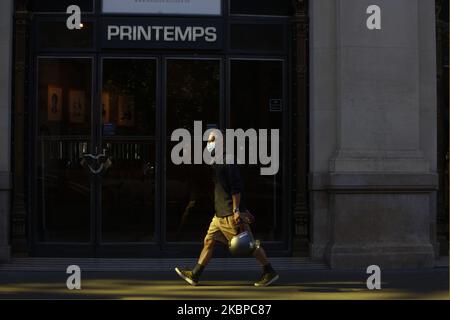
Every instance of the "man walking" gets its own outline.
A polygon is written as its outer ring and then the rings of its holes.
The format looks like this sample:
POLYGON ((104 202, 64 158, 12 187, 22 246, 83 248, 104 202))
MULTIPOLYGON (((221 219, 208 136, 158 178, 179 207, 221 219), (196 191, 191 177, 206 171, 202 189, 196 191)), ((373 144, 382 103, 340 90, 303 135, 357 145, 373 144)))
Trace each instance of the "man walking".
MULTIPOLYGON (((237 165, 228 163, 220 164, 214 161, 217 140, 223 140, 217 138, 219 131, 213 131, 208 138, 207 148, 210 153, 213 160, 212 164, 214 172, 214 177, 215 191, 214 195, 215 209, 215 215, 212 220, 204 240, 204 245, 197 263, 193 270, 182 270, 177 267, 175 270, 180 277, 190 284, 194 286, 198 284, 200 276, 212 257, 215 244, 218 241, 227 245, 234 236, 240 233, 240 224, 243 224, 246 231, 251 232, 249 225, 249 215, 241 198, 243 185, 239 170, 237 165)), ((261 278, 253 285, 258 286, 267 286, 276 281, 279 277, 269 262, 265 253, 262 247, 257 246, 252 255, 256 258, 263 268, 263 272, 261 278)))

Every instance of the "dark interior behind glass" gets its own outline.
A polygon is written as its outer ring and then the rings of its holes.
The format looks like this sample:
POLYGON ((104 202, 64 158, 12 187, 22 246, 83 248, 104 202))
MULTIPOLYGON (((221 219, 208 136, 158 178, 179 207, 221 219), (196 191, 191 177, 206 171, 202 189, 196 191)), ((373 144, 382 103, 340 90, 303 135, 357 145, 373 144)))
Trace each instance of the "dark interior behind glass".
POLYGON ((276 175, 260 175, 261 165, 241 164, 241 170, 245 185, 244 195, 248 209, 256 216, 256 221, 253 227, 255 236, 262 240, 271 241, 282 240, 282 233, 285 216, 282 211, 282 194, 287 191, 282 188, 282 168, 283 126, 282 120, 283 110, 283 61, 231 60, 231 79, 230 106, 231 128, 241 128, 245 130, 250 128, 259 129, 280 129, 280 169, 276 175))
POLYGON ((285 36, 284 25, 280 24, 255 24, 235 23, 230 25, 230 49, 240 51, 263 51, 282 52, 285 48, 285 36))
POLYGON ((230 14, 260 15, 275 16, 287 16, 292 15, 293 11, 293 7, 292 0, 230 0, 230 14))
POLYGON ((206 164, 188 165, 184 164, 178 165, 173 164, 171 160, 171 150, 178 142, 170 142, 170 134, 177 128, 188 129, 193 139, 194 135, 193 126, 195 121, 202 121, 204 131, 209 123, 219 125, 220 97, 220 60, 168 60, 167 65, 167 141, 166 204, 166 223, 167 241, 191 241, 200 242, 205 233, 214 214, 213 195, 213 187, 211 177, 211 168, 206 164))
POLYGON ((69 30, 66 26, 66 21, 43 21, 38 25, 39 31, 38 40, 40 49, 58 49, 81 48, 92 48, 94 45, 94 31, 93 22, 83 21, 83 27, 80 29, 69 30))
POLYGON ((41 58, 38 62, 39 75, 38 82, 38 94, 37 107, 38 111, 37 144, 37 164, 36 168, 37 180, 38 236, 41 241, 80 241, 85 242, 90 240, 90 181, 87 171, 81 166, 80 161, 82 154, 89 151, 91 139, 92 60, 87 58, 55 58, 47 59, 41 58))
POLYGON ((156 59, 103 59, 102 117, 103 133, 103 150, 110 162, 110 166, 102 176, 102 240, 106 242, 155 242, 155 188, 156 118, 157 66, 156 59))

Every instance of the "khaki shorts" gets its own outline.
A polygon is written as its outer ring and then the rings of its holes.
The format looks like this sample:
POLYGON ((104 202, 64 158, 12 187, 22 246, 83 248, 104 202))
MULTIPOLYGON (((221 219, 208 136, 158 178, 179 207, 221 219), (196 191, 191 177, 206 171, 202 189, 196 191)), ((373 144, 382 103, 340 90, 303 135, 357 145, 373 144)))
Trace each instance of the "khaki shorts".
MULTIPOLYGON (((230 215, 225 217, 220 217, 214 216, 210 224, 209 228, 205 237, 205 240, 212 239, 228 245, 230 240, 236 235, 240 233, 240 227, 235 223, 233 215, 230 215)), ((252 232, 248 224, 243 224, 245 231, 252 232)))

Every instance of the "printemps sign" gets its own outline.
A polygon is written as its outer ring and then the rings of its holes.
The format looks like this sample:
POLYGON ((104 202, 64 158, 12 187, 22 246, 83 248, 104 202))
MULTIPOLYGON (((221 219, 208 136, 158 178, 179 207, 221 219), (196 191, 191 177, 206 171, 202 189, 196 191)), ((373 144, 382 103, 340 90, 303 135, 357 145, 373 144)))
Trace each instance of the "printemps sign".
POLYGON ((102 46, 105 48, 155 48, 159 49, 172 48, 218 49, 221 49, 223 45, 223 23, 218 19, 194 19, 140 18, 129 19, 121 18, 104 18, 102 22, 102 46))
POLYGON ((108 36, 108 41, 110 41, 116 37, 123 41, 123 40, 134 41, 163 41, 167 42, 180 41, 190 41, 188 42, 203 40, 207 42, 215 42, 217 39, 217 29, 214 27, 190 26, 185 27, 175 26, 125 26, 109 25, 107 30, 108 36))
POLYGON ((178 49, 207 49, 220 50, 223 46, 223 22, 219 17, 222 13, 222 0, 102 0, 102 12, 104 16, 102 20, 102 48, 109 48, 178 49), (183 18, 170 18, 154 17, 154 15, 191 16, 204 16, 200 18, 187 17, 183 18), (120 17, 109 17, 108 14, 133 15, 141 15, 132 19, 120 17))

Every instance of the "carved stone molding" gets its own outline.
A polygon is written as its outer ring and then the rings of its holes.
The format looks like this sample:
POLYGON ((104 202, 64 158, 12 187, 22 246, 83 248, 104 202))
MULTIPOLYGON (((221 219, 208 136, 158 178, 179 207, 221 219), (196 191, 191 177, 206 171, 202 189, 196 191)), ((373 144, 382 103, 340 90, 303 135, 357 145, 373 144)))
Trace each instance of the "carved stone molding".
POLYGON ((307 182, 308 159, 307 152, 308 145, 307 136, 308 121, 307 117, 308 101, 308 89, 309 39, 309 27, 308 8, 306 0, 296 0, 292 2, 294 9, 294 14, 291 21, 292 30, 293 52, 293 63, 292 70, 293 74, 292 93, 293 109, 292 116, 293 122, 292 133, 293 139, 292 143, 293 147, 293 152, 292 156, 294 177, 293 204, 294 241, 293 246, 294 255, 308 255, 309 221, 307 182))

